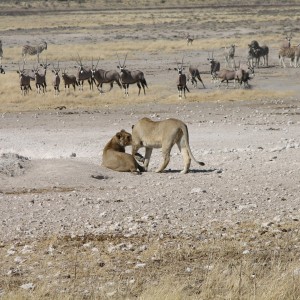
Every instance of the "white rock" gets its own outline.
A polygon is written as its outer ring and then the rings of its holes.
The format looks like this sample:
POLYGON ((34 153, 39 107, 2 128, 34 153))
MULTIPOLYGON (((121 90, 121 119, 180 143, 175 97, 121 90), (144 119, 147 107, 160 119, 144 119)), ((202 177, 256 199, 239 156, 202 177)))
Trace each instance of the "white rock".
POLYGON ((193 188, 190 193, 193 194, 201 193, 204 191, 200 188, 193 188))
POLYGON ((33 290, 35 287, 33 283, 28 283, 24 284, 20 286, 22 289, 29 290, 33 290))
POLYGON ((21 251, 19 251, 23 254, 33 253, 32 252, 32 246, 28 245, 25 245, 21 251))

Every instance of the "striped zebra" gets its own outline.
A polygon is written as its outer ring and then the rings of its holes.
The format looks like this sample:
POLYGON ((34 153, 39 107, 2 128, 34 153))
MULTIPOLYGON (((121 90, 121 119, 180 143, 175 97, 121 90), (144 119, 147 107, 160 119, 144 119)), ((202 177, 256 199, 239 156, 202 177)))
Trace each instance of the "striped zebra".
POLYGON ((26 60, 26 56, 29 55, 37 55, 37 60, 39 64, 39 57, 40 53, 44 50, 47 50, 47 44, 44 40, 43 42, 36 46, 26 45, 25 44, 22 48, 22 54, 24 62, 25 64, 26 60))
POLYGON ((0 39, 0 65, 2 65, 3 49, 2 48, 2 42, 0 39))
POLYGON ((279 56, 279 60, 280 66, 286 68, 286 66, 284 60, 285 57, 290 58, 290 66, 294 66, 296 68, 298 65, 298 63, 300 55, 300 44, 297 46, 292 46, 288 48, 281 48, 278 55, 279 56))

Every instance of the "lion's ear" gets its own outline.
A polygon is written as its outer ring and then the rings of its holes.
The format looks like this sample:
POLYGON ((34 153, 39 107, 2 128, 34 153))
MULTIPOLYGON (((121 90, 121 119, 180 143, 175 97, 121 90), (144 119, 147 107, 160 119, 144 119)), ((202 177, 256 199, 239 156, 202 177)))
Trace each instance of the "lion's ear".
POLYGON ((123 129, 119 132, 125 132, 125 130, 123 129))
POLYGON ((116 136, 119 140, 121 136, 121 132, 117 132, 116 135, 116 136))
POLYGON ((132 130, 134 127, 134 125, 132 125, 132 130))

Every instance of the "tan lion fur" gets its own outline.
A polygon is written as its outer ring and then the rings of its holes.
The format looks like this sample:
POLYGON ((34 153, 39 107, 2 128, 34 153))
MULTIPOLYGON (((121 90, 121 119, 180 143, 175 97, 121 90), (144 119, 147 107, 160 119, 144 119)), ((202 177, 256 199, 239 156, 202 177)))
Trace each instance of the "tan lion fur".
POLYGON ((116 171, 123 172, 127 172, 138 173, 145 170, 144 168, 138 164, 134 157, 130 154, 125 152, 125 147, 132 144, 132 138, 131 134, 122 129, 120 132, 116 133, 112 138, 106 145, 103 151, 102 164, 105 167, 116 171))
POLYGON ((155 172, 162 172, 168 164, 170 160, 170 152, 175 143, 176 143, 183 157, 184 164, 184 168, 180 173, 187 173, 189 170, 192 158, 198 164, 203 166, 204 162, 198 162, 194 157, 190 149, 189 142, 189 138, 187 126, 185 123, 177 119, 168 119, 161 121, 153 121, 148 118, 142 118, 137 124, 132 127, 132 156, 142 147, 146 147, 144 165, 145 171, 147 171, 151 155, 153 148, 162 148, 163 161, 160 167, 155 172))

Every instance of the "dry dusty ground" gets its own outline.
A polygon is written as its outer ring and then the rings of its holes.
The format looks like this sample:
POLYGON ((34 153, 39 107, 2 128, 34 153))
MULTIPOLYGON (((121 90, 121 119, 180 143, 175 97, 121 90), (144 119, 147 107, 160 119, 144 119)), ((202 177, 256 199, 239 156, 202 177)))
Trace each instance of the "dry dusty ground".
MULTIPOLYGON (((148 95, 154 93, 155 101, 135 104, 123 99, 119 90, 120 106, 102 105, 96 108, 56 110, 52 108, 46 111, 8 112, 2 114, 0 120, 0 232, 1 274, 0 297, 23 286, 25 290, 44 289, 41 298, 60 292, 79 297, 125 298, 138 297, 149 286, 158 285, 161 276, 170 274, 188 281, 184 286, 183 299, 189 296, 197 298, 202 280, 196 278, 197 269, 210 270, 212 257, 208 254, 196 256, 189 255, 196 246, 218 243, 227 239, 237 241, 240 252, 226 255, 222 259, 239 258, 241 254, 273 252, 282 255, 289 250, 295 253, 295 268, 299 277, 299 261, 297 256, 300 213, 300 124, 299 85, 296 79, 299 74, 299 69, 278 69, 276 51, 270 55, 270 68, 262 68, 251 82, 253 91, 274 92, 276 96, 252 100, 243 100, 243 91, 239 101, 230 101, 230 92, 224 90, 212 101, 191 102, 194 93, 202 93, 208 97, 216 88, 210 81, 205 51, 189 49, 186 59, 193 63, 203 62, 203 78, 207 89, 192 89, 186 100, 163 103, 158 100, 177 92, 170 71, 177 59, 181 59, 182 53, 165 54, 155 53, 140 54, 133 63, 133 67, 146 69, 149 83, 148 95), (161 161, 160 150, 154 150, 149 172, 138 175, 119 173, 101 167, 101 152, 107 142, 120 129, 129 130, 144 115, 158 121, 171 117, 179 118, 188 124, 191 148, 196 158, 206 163, 201 169, 192 162, 190 174, 181 175, 182 158, 174 146, 170 164, 163 174, 153 172, 161 161), (163 80, 166 84, 165 95, 159 96, 151 89, 151 85, 158 85, 163 80), (79 261, 79 253, 87 253, 86 261, 79 261), (280 245, 289 234, 290 244, 280 245), (89 265, 89 261, 94 261, 98 271, 89 265), (73 248, 64 248, 64 243, 70 242, 73 248), (168 256, 175 248, 178 254, 168 256), (280 96, 282 91, 288 96, 280 96)), ((7 40, 16 41, 20 38, 17 31, 6 36, 7 40)), ((71 38, 64 35, 56 35, 56 42, 71 38)), ((238 49, 238 56, 243 57, 246 49, 238 49)), ((220 245, 212 250, 215 255, 223 247, 220 245)), ((116 62, 112 60, 105 63, 110 66, 116 62)), ((136 94, 136 87, 131 87, 130 91, 136 94)), ((204 295, 200 299, 215 299, 204 295)), ((55 37, 49 33, 48 40, 55 37)), ((13 70, 13 64, 7 68, 13 70)))
POLYGON ((53 111, 15 114, 7 113, 1 119, 1 152, 6 153, 16 153, 24 157, 6 156, 1 158, 1 182, 2 240, 6 240, 60 233, 68 234, 89 232, 96 233, 119 230, 126 234, 131 219, 153 216, 154 219, 169 220, 160 222, 154 227, 146 225, 143 229, 150 232, 189 233, 195 234, 215 221, 233 223, 249 220, 262 223, 275 218, 289 220, 299 217, 299 145, 300 141, 299 122, 299 106, 296 100, 274 101, 191 103, 176 105, 140 105, 132 107, 84 111, 53 111), (193 164, 190 173, 184 176, 179 173, 183 166, 181 156, 175 146, 172 152, 172 159, 165 173, 159 174, 153 172, 160 162, 160 150, 154 151, 150 164, 150 172, 137 176, 127 173, 117 173, 101 167, 101 152, 108 140, 121 128, 130 131, 131 125, 145 115, 157 120, 173 117, 182 119, 188 124, 192 149, 196 158, 205 162, 205 167, 200 168, 193 164))

